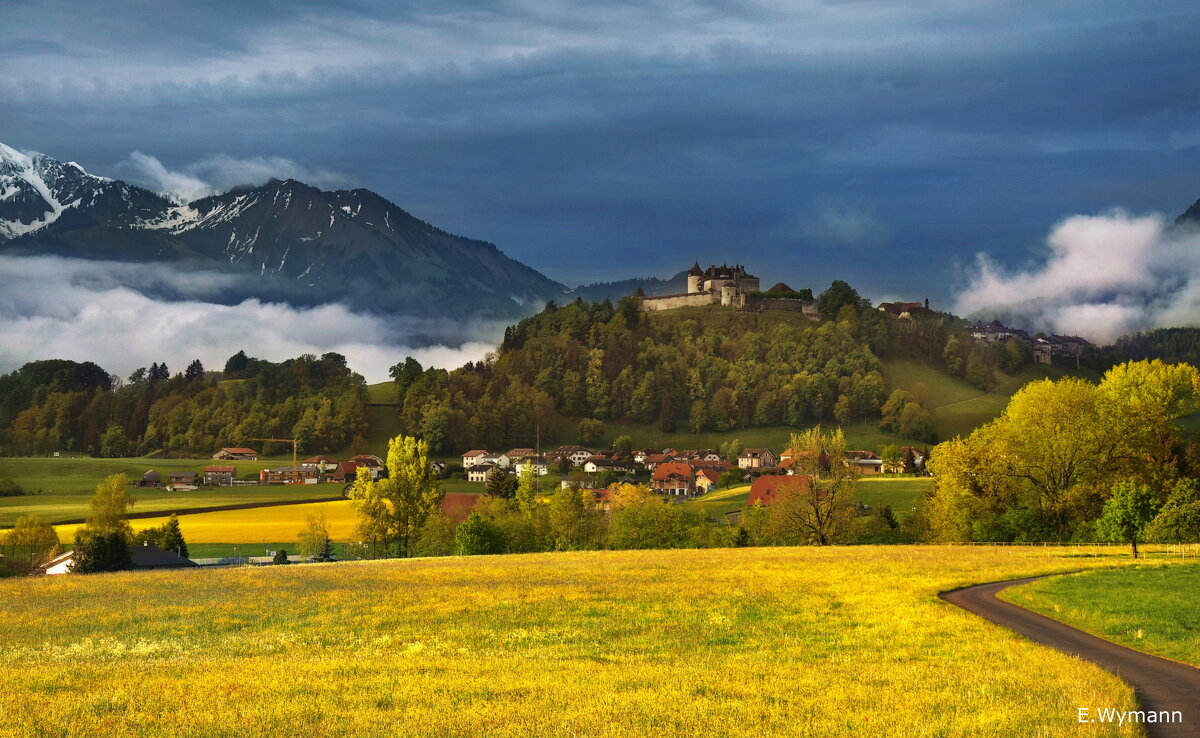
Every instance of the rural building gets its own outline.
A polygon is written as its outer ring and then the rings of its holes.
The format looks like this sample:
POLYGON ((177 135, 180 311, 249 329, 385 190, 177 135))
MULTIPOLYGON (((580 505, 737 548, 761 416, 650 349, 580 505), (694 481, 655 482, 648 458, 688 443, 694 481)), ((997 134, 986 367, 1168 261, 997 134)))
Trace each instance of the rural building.
POLYGON ((203 482, 204 486, 231 486, 233 482, 236 472, 236 468, 232 466, 210 465, 203 468, 203 482))
POLYGON ((760 289, 759 279, 749 274, 742 265, 710 265, 705 271, 696 262, 687 274, 687 292, 683 294, 647 297, 639 290, 635 295, 643 311, 656 311, 691 306, 720 305, 741 308, 746 307, 747 295, 760 289))
POLYGON ((759 469, 776 466, 776 461, 775 457, 768 449, 762 448, 747 448, 740 453, 738 459, 738 464, 739 468, 748 469, 759 469))
MULTIPOLYGON (((198 565, 189 559, 181 557, 172 551, 165 551, 149 544, 139 546, 132 546, 128 547, 133 570, 146 570, 176 568, 196 568, 198 565)), ((41 572, 47 575, 69 574, 74 562, 74 551, 61 554, 45 563, 41 568, 41 572)))
POLYGON ((667 463, 675 461, 674 455, 670 453, 651 453, 645 457, 643 464, 649 471, 653 472, 658 465, 663 463, 667 463))
POLYGON ((161 473, 154 469, 150 469, 143 473, 141 482, 139 486, 146 487, 159 487, 162 483, 162 477, 161 473))
POLYGON ((696 481, 695 474, 691 466, 683 462, 666 462, 657 465, 652 476, 651 489, 655 492, 666 495, 675 496, 692 496, 696 490, 696 481))
POLYGON ((497 465, 489 463, 476 464, 467 470, 468 480, 474 482, 485 482, 494 474, 502 474, 507 473, 497 465))
POLYGON ((373 480, 379 479, 385 467, 384 462, 380 457, 369 454, 360 454, 352 457, 349 461, 357 467, 366 467, 370 471, 373 480))
POLYGON ((288 466, 261 470, 259 482, 262 485, 292 484, 296 483, 309 484, 316 484, 319 480, 319 475, 315 469, 303 466, 295 467, 288 466))
POLYGON ((476 449, 465 452, 462 456, 462 462, 464 469, 469 469, 479 463, 480 458, 488 454, 488 451, 476 449))
POLYGON ((770 475, 757 477, 752 484, 750 493, 747 502, 747 506, 758 504, 765 506, 769 506, 784 495, 797 492, 804 493, 810 492, 812 488, 812 477, 805 475, 790 476, 770 475))
POLYGON ((883 473, 883 462, 878 455, 871 451, 861 450, 847 450, 845 453, 847 464, 857 469, 860 473, 864 474, 875 475, 883 473))
POLYGON ((327 456, 322 455, 318 455, 302 461, 301 466, 315 469, 318 471, 323 471, 328 467, 333 467, 337 462, 333 459, 327 456))
POLYGON ((531 448, 515 448, 508 451, 505 455, 509 457, 511 463, 515 464, 520 461, 535 455, 535 450, 531 448))
POLYGON ((515 463, 515 471, 519 474, 523 471, 526 466, 533 465, 536 475, 543 476, 548 473, 548 465, 545 457, 531 456, 527 456, 515 463))
POLYGON ((547 454, 548 458, 556 460, 568 459, 573 466, 580 466, 585 463, 588 458, 593 455, 592 451, 584 447, 577 445, 564 445, 547 454))
POLYGON ((919 302, 888 302, 882 303, 878 306, 878 310, 888 313, 902 319, 909 319, 916 315, 929 310, 929 301, 927 297, 923 303, 919 302))
POLYGON ((592 474, 604 471, 623 472, 627 472, 631 471, 626 464, 610 456, 597 454, 590 457, 584 462, 583 471, 592 474))
POLYGON ((190 491, 198 488, 196 472, 184 472, 171 472, 169 476, 168 488, 173 491, 190 491))
POLYGON ((213 454, 212 458, 215 460, 232 460, 255 461, 258 459, 258 454, 255 450, 248 448, 223 448, 213 454))

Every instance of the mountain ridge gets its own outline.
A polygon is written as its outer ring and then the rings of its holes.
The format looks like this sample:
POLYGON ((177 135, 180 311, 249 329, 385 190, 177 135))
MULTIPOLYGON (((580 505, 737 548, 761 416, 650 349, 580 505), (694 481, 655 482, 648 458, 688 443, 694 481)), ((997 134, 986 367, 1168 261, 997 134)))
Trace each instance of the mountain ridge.
POLYGON ((181 204, 135 185, 87 173, 82 167, 41 154, 24 154, 0 143, 0 251, 135 262, 169 262, 183 269, 208 269, 239 275, 241 279, 217 300, 230 303, 253 297, 304 306, 339 301, 370 312, 465 316, 480 313, 499 318, 520 317, 569 292, 566 287, 503 253, 495 244, 450 233, 416 217, 376 193, 364 188, 324 191, 294 179, 272 179, 260 186, 243 186, 181 204))

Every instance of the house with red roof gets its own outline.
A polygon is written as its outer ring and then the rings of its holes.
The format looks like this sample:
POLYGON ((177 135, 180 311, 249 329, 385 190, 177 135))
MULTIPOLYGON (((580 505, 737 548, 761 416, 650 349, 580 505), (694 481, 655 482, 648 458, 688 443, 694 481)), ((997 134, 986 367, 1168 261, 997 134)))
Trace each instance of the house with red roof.
POLYGON ((808 494, 812 488, 812 477, 805 475, 786 476, 776 475, 759 476, 752 484, 747 506, 758 504, 768 507, 782 497, 791 494, 797 493, 808 494))
POLYGON ((657 464, 652 475, 651 489, 658 493, 673 496, 690 496, 696 493, 696 475, 690 464, 683 462, 667 462, 657 464))

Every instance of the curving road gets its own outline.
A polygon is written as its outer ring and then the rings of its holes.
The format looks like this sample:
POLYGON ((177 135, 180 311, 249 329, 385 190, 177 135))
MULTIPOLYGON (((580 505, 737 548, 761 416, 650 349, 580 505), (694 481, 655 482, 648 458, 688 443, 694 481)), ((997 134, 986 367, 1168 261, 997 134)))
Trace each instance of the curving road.
MULTIPOLYGON (((940 593, 940 598, 1037 642, 1094 663, 1122 678, 1133 686, 1142 711, 1181 711, 1182 722, 1148 724, 1144 726, 1152 738, 1200 737, 1200 669, 1151 655, 1109 642, 1052 619, 996 598, 996 593, 1009 587, 1033 581, 1042 577, 1020 579, 991 583, 940 593)), ((1079 705, 1093 709, 1091 717, 1095 717, 1094 708, 1107 707, 1079 705)))

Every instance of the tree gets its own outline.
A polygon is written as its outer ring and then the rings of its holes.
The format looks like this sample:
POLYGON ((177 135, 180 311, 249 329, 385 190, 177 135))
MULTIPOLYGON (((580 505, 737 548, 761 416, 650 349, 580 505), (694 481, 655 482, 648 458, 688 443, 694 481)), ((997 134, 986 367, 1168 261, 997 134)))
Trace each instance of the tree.
POLYGON ((132 563, 126 536, 120 530, 101 531, 91 530, 85 526, 76 532, 73 560, 70 569, 74 573, 91 573, 126 570, 132 567, 132 563))
POLYGON ((1131 556, 1136 559, 1138 555, 1137 544, 1144 528, 1154 519, 1158 505, 1158 497, 1150 488, 1126 481, 1114 486, 1111 497, 1105 504, 1103 513, 1098 523, 1098 530, 1106 539, 1116 542, 1129 542, 1131 546, 1131 556))
POLYGON ((864 301, 859 294, 846 282, 839 280, 835 280, 830 287, 820 294, 816 301, 816 307, 822 318, 826 320, 835 320, 841 312, 843 307, 850 306, 856 311, 860 311, 864 301))
POLYGON ((530 510, 537 500, 539 484, 536 465, 531 461, 522 466, 516 477, 516 488, 514 496, 522 510, 530 510))
POLYGON ((1175 486, 1167 500, 1148 528, 1146 534, 1146 539, 1167 543, 1200 543, 1200 491, 1195 480, 1181 479, 1175 486))
POLYGON ((883 463, 883 470, 887 473, 901 473, 904 469, 904 455, 900 450, 900 446, 893 444, 889 444, 883 446, 880 450, 880 457, 883 463))
POLYGON ((737 468, 731 468, 722 472, 719 476, 718 483, 722 488, 727 489, 740 484, 744 481, 744 471, 737 468))
POLYGON ((794 454, 792 465, 797 483, 789 484, 786 493, 769 507, 770 515, 781 527, 818 545, 829 545, 842 539, 854 518, 858 474, 857 467, 845 462, 846 441, 840 428, 826 435, 817 427, 791 436, 790 448, 794 454), (823 457, 831 460, 827 467, 820 461, 823 457))
POLYGON ((187 545, 182 534, 176 513, 172 513, 166 523, 162 525, 163 533, 162 548, 167 551, 171 551, 184 558, 188 558, 189 556, 187 545))
POLYGON ((585 418, 580 421, 578 428, 578 437, 580 445, 591 446, 600 440, 603 429, 603 425, 600 420, 589 418, 585 418))
POLYGON ((632 463, 633 459, 633 442, 631 436, 627 435, 617 436, 614 442, 613 448, 616 453, 616 458, 620 461, 627 464, 632 463))
POLYGON ((194 380, 203 378, 205 369, 199 359, 195 359, 187 366, 184 377, 189 380, 194 380))
POLYGON ((331 543, 328 532, 326 512, 322 510, 317 513, 308 515, 306 519, 306 526, 298 533, 298 546, 302 560, 310 560, 314 559, 324 561, 332 560, 331 543), (330 554, 330 558, 320 558, 328 550, 330 554))
POLYGON ((438 509, 443 495, 428 461, 428 443, 413 437, 400 435, 390 440, 386 463, 388 474, 386 478, 374 481, 361 468, 349 495, 360 519, 359 530, 368 540, 381 542, 385 551, 395 542, 400 556, 408 556, 422 526, 428 517, 438 509))
POLYGON ((12 529, 0 537, 0 542, 10 549, 10 555, 23 557, 31 563, 44 561, 60 548, 58 537, 53 527, 32 514, 18 517, 12 529))
POLYGON ((272 562, 277 565, 289 563, 288 554, 286 550, 281 548, 275 552, 272 562))
POLYGON ((964 358, 963 351, 960 341, 957 335, 950 335, 946 342, 943 351, 943 356, 946 366, 947 371, 952 374, 959 375, 962 371, 964 358))
POLYGON ((134 506, 135 500, 128 490, 129 480, 126 474, 122 473, 107 476, 97 487, 95 494, 90 503, 90 512, 84 527, 95 533, 117 532, 127 538, 131 537, 132 530, 126 518, 129 508, 134 506))
POLYGON ((492 473, 488 474, 485 483, 485 493, 493 497, 509 499, 515 496, 517 487, 517 483, 516 478, 508 474, 501 469, 497 468, 492 473))
POLYGON ((503 540, 491 522, 477 512, 472 512, 465 521, 459 524, 455 533, 455 554, 462 556, 496 554, 503 552, 503 540))
POLYGON ((566 487, 558 490, 549 500, 548 517, 554 548, 558 550, 574 550, 580 548, 585 536, 585 509, 583 497, 585 493, 576 488, 566 487))
POLYGON ((721 456, 732 464, 737 464, 739 456, 746 446, 740 440, 735 438, 729 441, 721 443, 719 447, 719 452, 721 456))
POLYGON ((112 424, 107 428, 100 441, 100 456, 108 458, 117 458, 130 456, 129 440, 123 427, 117 424, 112 424))

